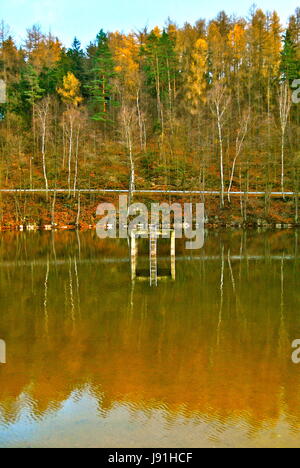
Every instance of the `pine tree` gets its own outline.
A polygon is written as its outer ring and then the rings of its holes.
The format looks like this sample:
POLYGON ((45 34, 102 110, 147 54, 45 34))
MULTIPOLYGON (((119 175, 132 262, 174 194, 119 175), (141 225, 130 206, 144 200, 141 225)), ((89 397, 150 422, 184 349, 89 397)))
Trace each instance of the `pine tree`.
POLYGON ((22 93, 24 97, 26 102, 27 102, 32 106, 40 99, 44 96, 44 90, 40 86, 39 78, 38 74, 32 65, 28 64, 24 69, 22 73, 22 80, 21 85, 22 93))
POLYGON ((88 49, 89 61, 91 68, 90 76, 87 87, 89 95, 89 103, 92 114, 92 120, 99 121, 105 122, 110 120, 109 113, 109 108, 118 105, 117 101, 114 99, 112 81, 115 76, 115 66, 111 50, 110 51, 108 36, 102 29, 97 36, 95 44, 91 44, 88 49))
POLYGON ((143 58, 144 70, 146 77, 146 82, 150 95, 156 98, 156 103, 158 120, 162 125, 163 117, 163 108, 164 104, 168 104, 169 109, 172 109, 175 97, 176 89, 176 83, 178 76, 178 62, 175 47, 175 39, 165 31, 161 32, 156 26, 148 37, 145 44, 141 49, 141 54, 143 58))
POLYGON ((79 80, 81 88, 80 91, 82 95, 85 95, 84 83, 86 79, 86 60, 84 51, 82 50, 80 41, 75 37, 71 48, 66 51, 62 50, 61 54, 60 59, 57 65, 56 70, 57 81, 61 83, 64 77, 70 72, 79 80))
POLYGON ((281 56, 282 60, 281 61, 281 72, 283 76, 284 80, 288 80, 291 85, 293 80, 299 78, 300 70, 300 63, 297 57, 296 45, 293 40, 291 33, 288 28, 284 36, 284 45, 283 50, 281 56))

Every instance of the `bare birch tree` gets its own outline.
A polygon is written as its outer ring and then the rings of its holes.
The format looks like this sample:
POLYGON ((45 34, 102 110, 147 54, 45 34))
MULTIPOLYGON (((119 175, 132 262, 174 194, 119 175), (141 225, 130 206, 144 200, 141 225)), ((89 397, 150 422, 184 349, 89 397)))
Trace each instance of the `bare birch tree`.
POLYGON ((249 112, 243 116, 242 121, 237 134, 235 145, 235 155, 232 166, 229 186, 228 189, 228 200, 230 203, 230 194, 232 187, 235 170, 236 164, 239 157, 241 153, 248 130, 250 118, 250 109, 249 112))
POLYGON ((47 197, 48 197, 49 186, 47 173, 46 154, 47 131, 48 127, 50 110, 50 98, 46 97, 38 104, 36 104, 36 111, 39 125, 41 134, 41 146, 42 162, 45 185, 47 197))
POLYGON ((287 125, 292 103, 291 93, 287 82, 280 85, 279 96, 279 115, 280 119, 281 139, 281 188, 283 195, 284 193, 285 169, 285 141, 286 131, 287 125))
POLYGON ((224 205, 225 184, 224 181, 224 149, 223 130, 226 113, 230 103, 230 96, 228 95, 226 87, 222 83, 217 83, 212 90, 210 94, 210 107, 212 112, 216 119, 218 131, 218 135, 220 156, 220 168, 221 190, 221 202, 222 208, 224 205))
POLYGON ((80 134, 82 123, 82 117, 81 112, 77 109, 73 108, 69 108, 63 115, 63 120, 62 124, 64 135, 64 139, 66 147, 65 152, 67 156, 68 180, 68 188, 69 196, 71 196, 72 188, 75 195, 76 190, 78 178, 79 158, 79 154, 80 134), (74 173, 72 177, 73 171, 74 173))
POLYGON ((130 167, 129 190, 129 205, 132 199, 132 195, 135 190, 135 162, 133 152, 134 138, 134 134, 136 129, 137 119, 136 111, 135 107, 130 107, 124 104, 123 105, 120 114, 120 118, 122 127, 123 135, 124 140, 128 154, 130 167))

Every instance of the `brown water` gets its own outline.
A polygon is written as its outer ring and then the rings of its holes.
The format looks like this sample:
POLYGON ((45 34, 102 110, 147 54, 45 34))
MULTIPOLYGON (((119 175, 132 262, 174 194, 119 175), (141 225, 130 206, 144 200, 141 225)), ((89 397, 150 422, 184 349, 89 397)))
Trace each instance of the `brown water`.
MULTIPOLYGON (((166 280, 151 288, 148 281, 131 283, 127 242, 117 240, 101 241, 92 233, 54 233, 2 234, 0 238, 0 338, 6 342, 6 364, 0 364, 0 447, 300 447, 300 367, 291 362, 292 340, 300 338, 299 287, 300 268, 298 232, 290 231, 274 233, 239 232, 207 233, 204 250, 192 253, 185 251, 181 242, 177 246, 176 281, 166 280)), ((165 240, 160 249, 160 255, 167 258, 168 246, 165 240)), ((147 268, 147 256, 140 260, 139 268, 147 268)), ((163 259, 159 267, 168 268, 167 259, 163 259)))

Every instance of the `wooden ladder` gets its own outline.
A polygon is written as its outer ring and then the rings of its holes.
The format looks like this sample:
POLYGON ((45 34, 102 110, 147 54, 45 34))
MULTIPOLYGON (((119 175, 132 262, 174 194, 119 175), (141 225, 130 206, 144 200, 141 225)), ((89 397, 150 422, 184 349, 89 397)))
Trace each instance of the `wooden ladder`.
POLYGON ((150 233, 150 243, 149 241, 150 249, 150 285, 153 286, 153 285, 157 286, 158 281, 157 260, 157 234, 156 230, 151 230, 150 233))

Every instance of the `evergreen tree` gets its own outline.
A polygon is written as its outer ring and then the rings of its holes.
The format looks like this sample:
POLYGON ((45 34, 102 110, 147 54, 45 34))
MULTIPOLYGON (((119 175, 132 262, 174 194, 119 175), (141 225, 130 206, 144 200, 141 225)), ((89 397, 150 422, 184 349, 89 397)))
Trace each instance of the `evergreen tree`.
POLYGON ((174 103, 175 95, 176 82, 179 76, 177 55, 175 49, 175 40, 165 31, 161 32, 156 26, 148 37, 145 44, 141 49, 141 54, 143 58, 145 75, 149 94, 156 98, 158 119, 161 122, 163 111, 163 105, 167 103, 171 109, 174 103))
POLYGON ((85 69, 86 65, 86 59, 84 51, 82 50, 80 41, 75 37, 71 48, 66 51, 64 50, 62 51, 60 60, 57 66, 55 75, 57 76, 57 81, 62 84, 64 77, 70 72, 78 79, 81 84, 81 92, 84 96, 84 88, 83 84, 86 79, 86 73, 85 69))
POLYGON ((109 115, 109 108, 118 104, 114 97, 113 92, 112 81, 115 75, 114 64, 112 53, 109 47, 109 42, 107 34, 102 30, 100 30, 95 43, 90 45, 88 49, 89 63, 91 70, 87 86, 89 97, 89 103, 92 114, 92 119, 98 121, 104 122, 110 120, 109 115))
POLYGON ((40 86, 39 77, 36 71, 32 65, 28 64, 22 72, 22 78, 20 84, 21 92, 25 101, 32 107, 34 107, 36 101, 42 98, 44 94, 44 90, 40 86))
POLYGON ((299 78, 300 72, 300 63, 297 57, 296 45, 293 40, 289 29, 288 28, 284 36, 284 45, 283 50, 281 55, 282 59, 281 64, 281 72, 283 76, 284 80, 288 80, 291 85, 293 80, 299 78))

